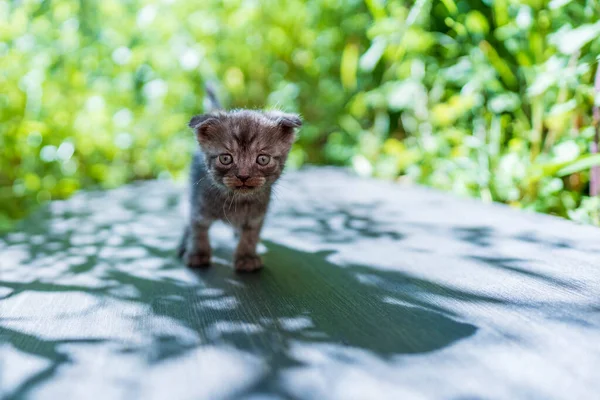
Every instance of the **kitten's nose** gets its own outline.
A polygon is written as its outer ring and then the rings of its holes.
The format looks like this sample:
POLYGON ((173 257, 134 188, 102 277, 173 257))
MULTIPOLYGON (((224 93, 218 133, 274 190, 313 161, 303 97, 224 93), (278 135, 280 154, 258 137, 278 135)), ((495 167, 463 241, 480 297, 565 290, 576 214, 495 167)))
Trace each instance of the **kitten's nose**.
POLYGON ((244 182, 250 177, 247 175, 237 175, 237 177, 240 181, 244 182))

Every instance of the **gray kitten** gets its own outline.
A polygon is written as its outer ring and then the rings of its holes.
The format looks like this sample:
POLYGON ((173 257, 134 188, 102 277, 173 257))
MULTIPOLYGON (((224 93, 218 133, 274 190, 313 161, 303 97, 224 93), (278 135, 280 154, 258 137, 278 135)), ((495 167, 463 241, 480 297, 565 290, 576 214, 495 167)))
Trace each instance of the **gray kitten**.
MULTIPOLYGON (((217 110, 206 114, 194 116, 188 124, 195 132, 200 148, 194 156, 190 173, 191 196, 190 219, 183 236, 178 252, 188 266, 198 268, 210 266, 211 251, 208 234, 209 227, 216 220, 224 221, 235 228, 239 241, 235 254, 235 268, 239 271, 253 271, 262 267, 262 261, 255 251, 269 202, 273 185, 281 175, 290 149, 295 139, 295 131, 302 123, 299 116, 276 111, 261 111, 239 110, 229 111, 217 110)), ((220 108, 213 93, 207 88, 209 97, 216 108, 220 108)))

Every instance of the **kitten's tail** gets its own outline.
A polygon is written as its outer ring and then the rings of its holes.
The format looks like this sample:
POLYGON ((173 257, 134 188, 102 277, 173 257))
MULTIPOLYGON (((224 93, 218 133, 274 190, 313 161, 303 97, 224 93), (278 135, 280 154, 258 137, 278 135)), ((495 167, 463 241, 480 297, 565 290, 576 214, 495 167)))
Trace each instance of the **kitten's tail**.
POLYGON ((204 99, 204 112, 207 113, 215 111, 223 109, 220 103, 216 94, 216 89, 214 84, 207 82, 205 85, 205 89, 206 95, 204 99))
POLYGON ((185 226, 184 231, 177 248, 177 258, 182 259, 185 254, 187 250, 187 245, 188 239, 190 235, 190 226, 185 226))

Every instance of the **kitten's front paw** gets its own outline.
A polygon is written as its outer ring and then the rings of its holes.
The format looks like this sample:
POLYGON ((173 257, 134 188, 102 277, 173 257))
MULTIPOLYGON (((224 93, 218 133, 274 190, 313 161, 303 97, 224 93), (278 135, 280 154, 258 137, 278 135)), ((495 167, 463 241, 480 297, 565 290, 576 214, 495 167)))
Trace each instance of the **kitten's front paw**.
POLYGON ((210 260, 211 256, 209 252, 204 252, 197 250, 199 251, 187 252, 184 256, 184 261, 187 266, 191 268, 208 268, 210 265, 210 260))
POLYGON ((236 256, 235 261, 235 267, 236 271, 241 272, 250 272, 258 270, 262 268, 263 264, 261 258, 257 255, 252 254, 250 255, 242 255, 236 256))

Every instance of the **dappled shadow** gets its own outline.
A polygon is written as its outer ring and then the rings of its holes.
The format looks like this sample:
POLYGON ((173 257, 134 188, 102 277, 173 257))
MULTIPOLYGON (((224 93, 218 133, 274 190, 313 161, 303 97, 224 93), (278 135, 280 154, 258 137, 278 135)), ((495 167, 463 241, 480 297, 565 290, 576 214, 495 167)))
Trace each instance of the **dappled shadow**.
POLYGON ((503 270, 512 272, 523 276, 529 278, 537 279, 549 284, 575 290, 581 287, 577 283, 532 270, 531 266, 534 262, 517 258, 497 257, 488 257, 472 256, 468 258, 484 263, 486 265, 503 270), (528 268, 521 266, 527 264, 528 268))
MULTIPOLYGON (((384 271, 361 265, 338 266, 328 261, 331 251, 312 253, 269 242, 265 256, 266 270, 254 275, 236 275, 230 266, 230 249, 217 249, 215 266, 207 271, 188 271, 172 256, 181 225, 168 220, 178 220, 175 195, 146 193, 145 199, 155 199, 156 204, 125 193, 110 205, 111 214, 102 214, 107 206, 100 194, 90 194, 82 201, 76 198, 52 211, 43 210, 23 225, 23 231, 4 238, 11 251, 11 260, 5 261, 9 274, 2 276, 3 301, 17 300, 34 293, 51 296, 64 308, 58 314, 39 316, 2 315, 3 336, 16 350, 46 359, 50 364, 23 380, 7 398, 29 394, 56 378, 57 371, 78 363, 68 351, 74 347, 99 346, 110 343, 111 358, 138 357, 149 369, 181 358, 199 349, 226 346, 257 357, 268 366, 259 378, 243 389, 244 393, 287 393, 280 380, 282 372, 307 363, 296 351, 298 345, 320 348, 324 346, 362 351, 386 360, 404 354, 416 354, 436 351, 474 334, 477 329, 440 305, 436 298, 455 298, 463 301, 499 303, 499 299, 467 293, 397 271, 384 271), (144 312, 126 317, 118 313, 111 318, 128 318, 133 326, 139 326, 140 341, 130 341, 89 326, 95 321, 91 316, 105 311, 110 303, 110 309, 136 307, 144 312), (36 318, 70 326, 69 338, 54 338, 50 329, 45 336, 25 333, 19 325, 34 323, 36 318), (97 299, 95 305, 73 311, 81 294, 97 299)), ((369 217, 368 212, 375 204, 341 211, 340 227, 325 221, 334 214, 316 209, 314 220, 323 228, 294 234, 309 234, 333 243, 350 239, 378 238, 401 239, 402 235, 369 217)), ((36 309, 40 304, 27 304, 28 308, 36 309)), ((347 363, 358 362, 347 355, 347 363)))
POLYGON ((490 227, 484 226, 478 226, 476 227, 460 227, 452 228, 452 233, 454 233, 459 239, 475 245, 482 247, 491 247, 493 239, 493 231, 490 227))
MULTIPOLYGON (((498 302, 500 300, 468 294, 394 271, 378 271, 368 267, 358 266, 339 267, 328 262, 326 257, 330 252, 308 253, 267 242, 268 251, 264 259, 268 268, 258 274, 236 275, 228 264, 216 265, 207 271, 189 272, 196 276, 192 281, 138 276, 133 272, 116 268, 107 270, 101 286, 65 285, 34 281, 27 284, 5 281, 0 284, 16 293, 37 291, 57 294, 67 298, 71 292, 83 292, 97 296, 142 304, 150 307, 151 315, 142 316, 146 321, 152 316, 163 316, 197 333, 196 339, 153 331, 152 324, 144 325, 152 344, 141 347, 124 344, 119 351, 130 354, 139 353, 149 364, 160 363, 177 357, 200 346, 224 344, 258 356, 269 364, 268 372, 247 391, 261 393, 282 391, 278 377, 282 370, 303 364, 289 350, 294 343, 339 345, 365 350, 385 358, 397 355, 435 351, 473 334, 476 329, 473 325, 456 320, 452 313, 426 300, 433 295, 452 297, 468 301, 498 302), (124 295, 118 291, 119 286, 129 288, 124 295)), ((70 362, 69 354, 55 350, 60 341, 52 341, 5 330, 8 341, 20 350, 52 360, 52 365, 24 383, 14 393, 24 394, 34 385, 51 378, 61 364, 70 362)), ((171 261, 161 269, 184 268, 175 261, 171 261)), ((105 338, 89 338, 89 343, 104 342, 105 338)))
POLYGON ((552 239, 552 240, 539 237, 535 232, 523 232, 514 236, 514 239, 530 243, 539 244, 549 248, 565 249, 569 249, 576 248, 576 243, 567 240, 561 239, 552 239))
POLYGON ((73 362, 67 350, 61 349, 64 345, 94 345, 106 342, 104 339, 88 338, 79 338, 59 340, 52 340, 44 339, 40 337, 0 326, 0 337, 5 343, 9 343, 17 350, 24 353, 43 358, 50 361, 50 365, 29 377, 18 386, 16 390, 9 394, 0 392, 3 396, 2 399, 19 399, 24 398, 39 385, 44 383, 55 375, 59 367, 64 364, 73 362))
POLYGON ((385 216, 377 215, 378 203, 363 204, 355 203, 344 207, 337 207, 333 205, 317 205, 309 210, 292 207, 288 207, 279 214, 287 219, 301 219, 311 223, 307 226, 300 226, 291 228, 292 232, 299 237, 307 236, 312 237, 318 236, 325 243, 335 244, 367 239, 379 239, 384 238, 399 241, 406 236, 397 230, 393 223, 384 223, 385 216))

